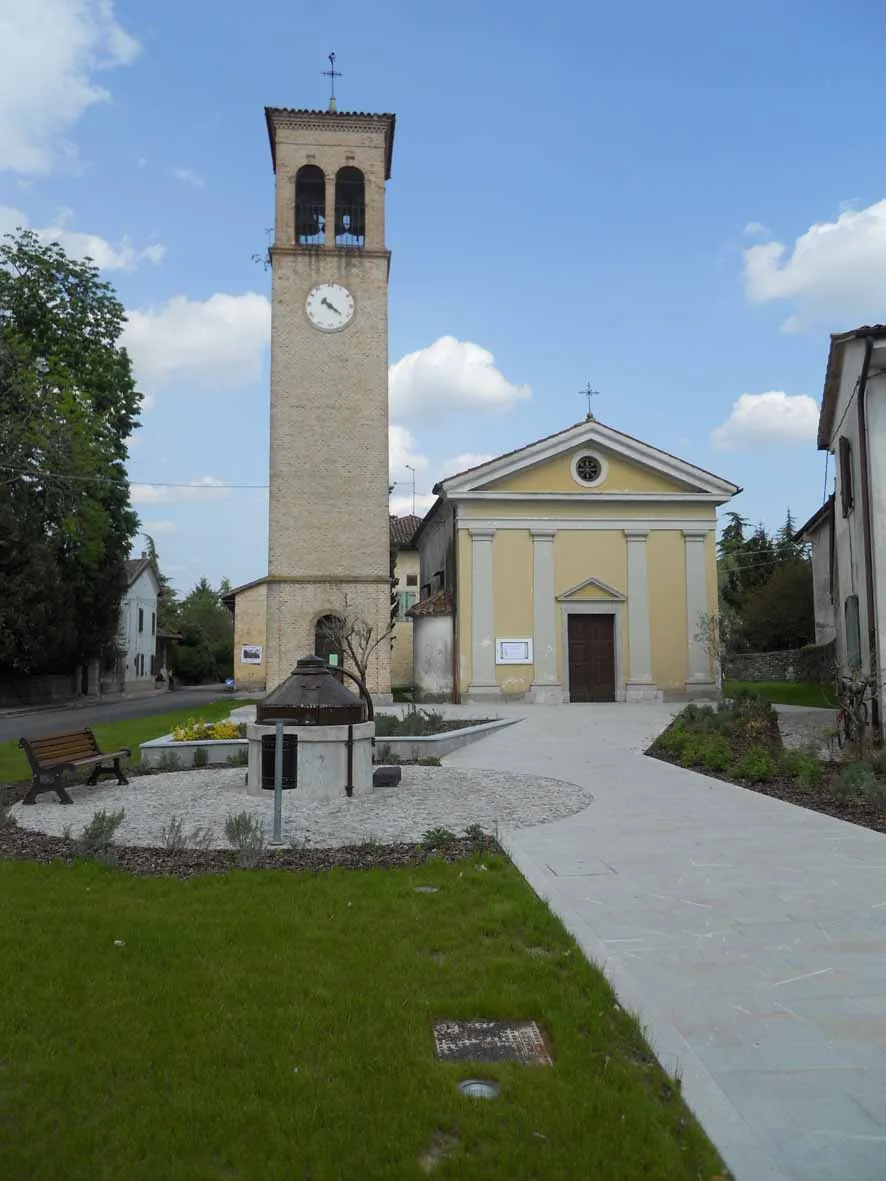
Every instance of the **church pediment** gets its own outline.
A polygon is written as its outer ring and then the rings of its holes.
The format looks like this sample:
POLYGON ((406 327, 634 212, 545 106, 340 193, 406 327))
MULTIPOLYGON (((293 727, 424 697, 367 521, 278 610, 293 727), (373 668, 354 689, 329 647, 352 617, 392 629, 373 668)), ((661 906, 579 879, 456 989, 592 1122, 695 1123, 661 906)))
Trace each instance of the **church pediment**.
POLYGON ((739 491, 738 486, 596 421, 590 420, 442 481, 435 490, 457 498, 525 498, 535 500, 547 497, 596 499, 604 496, 621 499, 700 500, 710 503, 723 503, 739 491))
POLYGON ((557 596, 557 602, 572 601, 625 601, 626 597, 623 593, 598 579, 591 577, 571 587, 557 596))

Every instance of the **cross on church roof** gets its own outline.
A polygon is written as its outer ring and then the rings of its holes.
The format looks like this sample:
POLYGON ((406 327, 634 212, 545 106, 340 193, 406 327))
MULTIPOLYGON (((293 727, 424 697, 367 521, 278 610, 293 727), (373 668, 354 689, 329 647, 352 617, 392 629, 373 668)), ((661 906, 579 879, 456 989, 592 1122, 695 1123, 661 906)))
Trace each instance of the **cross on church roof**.
POLYGON ((591 398, 595 396, 599 396, 599 391, 594 390, 591 386, 590 382, 586 382, 586 386, 583 390, 579 391, 579 395, 587 398, 588 404, 587 419, 588 421, 593 420, 594 416, 591 410, 591 398))
POLYGON ((335 69, 335 60, 336 56, 333 51, 327 56, 330 63, 330 69, 322 72, 322 76, 326 76, 330 78, 331 92, 329 106, 329 111, 333 113, 336 109, 335 84, 335 78, 343 75, 335 69))

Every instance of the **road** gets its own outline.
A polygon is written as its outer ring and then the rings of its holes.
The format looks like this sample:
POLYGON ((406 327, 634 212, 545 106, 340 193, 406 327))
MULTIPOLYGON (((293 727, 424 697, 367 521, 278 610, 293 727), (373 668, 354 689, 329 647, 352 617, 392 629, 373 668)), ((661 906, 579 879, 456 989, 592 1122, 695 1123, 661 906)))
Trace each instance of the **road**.
POLYGON ((19 714, 0 713, 0 741, 25 737, 39 737, 72 729, 167 713, 176 710, 196 708, 231 695, 217 685, 180 688, 173 691, 159 690, 151 694, 86 703, 76 703, 19 714))

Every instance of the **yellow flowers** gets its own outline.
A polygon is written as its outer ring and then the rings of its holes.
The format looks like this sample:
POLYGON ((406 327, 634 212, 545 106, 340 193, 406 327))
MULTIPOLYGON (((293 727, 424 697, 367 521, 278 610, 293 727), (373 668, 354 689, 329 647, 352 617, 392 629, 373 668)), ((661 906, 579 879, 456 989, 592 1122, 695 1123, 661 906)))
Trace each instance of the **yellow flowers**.
POLYGON ((238 724, 230 721, 224 722, 209 723, 194 719, 189 719, 186 723, 173 728, 172 735, 173 741, 182 742, 204 740, 235 739, 240 737, 240 729, 238 724))

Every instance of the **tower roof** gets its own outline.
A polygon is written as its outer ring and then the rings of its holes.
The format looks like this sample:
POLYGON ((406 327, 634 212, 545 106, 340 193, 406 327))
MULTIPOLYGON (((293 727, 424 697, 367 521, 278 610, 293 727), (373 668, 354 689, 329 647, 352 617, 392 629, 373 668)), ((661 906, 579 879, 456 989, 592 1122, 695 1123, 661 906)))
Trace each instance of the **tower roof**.
POLYGON ((344 130, 360 122, 369 125, 375 125, 385 133, 385 179, 390 179, 396 116, 390 113, 336 112, 306 109, 265 107, 265 114, 273 165, 276 173, 276 149, 275 130, 277 126, 286 125, 329 130, 344 130))

